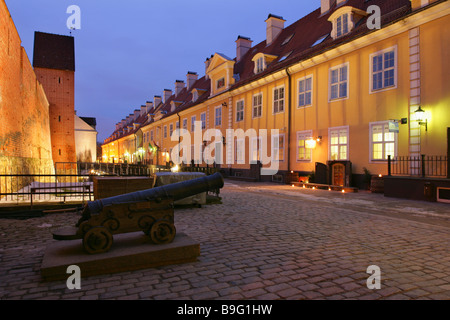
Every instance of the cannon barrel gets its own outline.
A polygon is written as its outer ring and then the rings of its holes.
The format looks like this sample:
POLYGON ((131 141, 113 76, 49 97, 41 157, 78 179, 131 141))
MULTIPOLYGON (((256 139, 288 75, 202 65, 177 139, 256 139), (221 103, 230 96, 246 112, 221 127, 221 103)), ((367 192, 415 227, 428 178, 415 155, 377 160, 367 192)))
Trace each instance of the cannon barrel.
POLYGON ((200 193, 217 190, 224 186, 224 179, 220 173, 216 173, 212 175, 162 186, 146 190, 134 192, 118 196, 103 199, 89 202, 87 203, 86 208, 90 214, 101 212, 104 206, 115 204, 146 201, 149 199, 166 198, 170 198, 175 201, 183 199, 200 193))

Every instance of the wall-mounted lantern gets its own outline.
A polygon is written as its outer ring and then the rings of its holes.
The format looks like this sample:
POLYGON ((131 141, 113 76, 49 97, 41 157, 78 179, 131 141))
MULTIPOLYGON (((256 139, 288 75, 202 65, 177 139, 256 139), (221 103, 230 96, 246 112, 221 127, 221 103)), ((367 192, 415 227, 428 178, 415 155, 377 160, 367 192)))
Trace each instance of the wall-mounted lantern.
POLYGON ((427 131, 427 129, 428 121, 426 117, 425 112, 421 107, 420 105, 416 111, 415 112, 416 120, 420 126, 425 126, 425 131, 427 131))
POLYGON ((317 139, 311 138, 305 141, 305 145, 306 149, 314 149, 318 146, 316 145, 322 141, 322 136, 320 136, 316 138, 317 139))

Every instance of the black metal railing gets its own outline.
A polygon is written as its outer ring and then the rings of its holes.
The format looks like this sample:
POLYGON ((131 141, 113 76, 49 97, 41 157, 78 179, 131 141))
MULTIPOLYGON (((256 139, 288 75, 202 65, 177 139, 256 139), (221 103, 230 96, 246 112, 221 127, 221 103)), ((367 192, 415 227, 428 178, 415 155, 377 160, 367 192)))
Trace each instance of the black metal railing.
POLYGON ((422 155, 418 157, 402 156, 392 157, 388 155, 388 175, 423 177, 450 178, 448 167, 448 156, 430 156, 422 155))

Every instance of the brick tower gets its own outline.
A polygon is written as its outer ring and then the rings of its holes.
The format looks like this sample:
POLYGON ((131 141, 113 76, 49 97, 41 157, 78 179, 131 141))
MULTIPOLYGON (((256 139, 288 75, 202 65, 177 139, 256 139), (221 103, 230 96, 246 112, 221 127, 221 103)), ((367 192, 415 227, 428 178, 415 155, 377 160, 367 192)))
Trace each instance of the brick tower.
POLYGON ((42 85, 46 94, 49 104, 49 112, 52 150, 54 163, 63 162, 76 162, 75 127, 74 129, 75 119, 75 94, 74 96, 75 64, 74 39, 73 37, 37 32, 35 32, 33 66, 38 80, 42 85))

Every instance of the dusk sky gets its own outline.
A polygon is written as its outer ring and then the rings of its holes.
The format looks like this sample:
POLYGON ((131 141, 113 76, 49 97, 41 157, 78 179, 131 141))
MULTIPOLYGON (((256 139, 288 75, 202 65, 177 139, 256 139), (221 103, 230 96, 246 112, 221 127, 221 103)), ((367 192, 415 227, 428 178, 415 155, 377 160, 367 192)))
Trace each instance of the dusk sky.
POLYGON ((264 40, 266 35, 266 25, 265 21, 270 13, 282 16, 286 21, 286 27, 321 6, 319 1, 281 0, 230 0, 226 1, 204 0, 183 1, 179 0, 139 0, 119 1, 90 0, 5 0, 29 58, 32 63, 34 32, 38 31, 66 35, 71 34, 66 25, 69 14, 65 13, 70 5, 78 5, 81 10, 81 29, 71 32, 75 39, 76 68, 75 107, 78 116, 93 117, 97 118, 98 141, 102 142, 114 131, 116 123, 148 101, 153 101, 153 95, 161 95, 164 88, 174 90, 175 80, 185 80, 187 71, 197 72, 201 78, 205 72, 204 60, 216 52, 220 52, 232 58, 236 56, 236 40, 239 35, 250 37, 255 45, 264 40))

